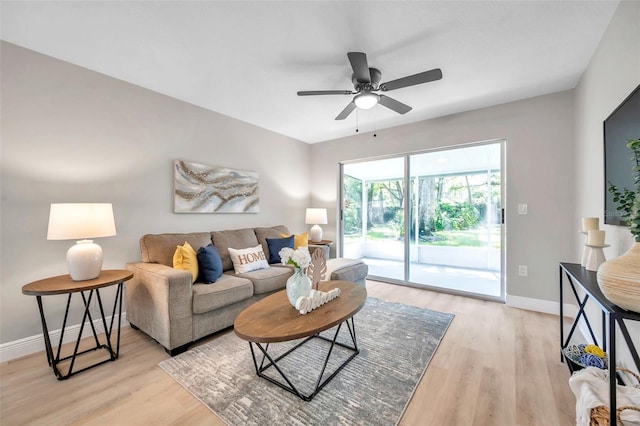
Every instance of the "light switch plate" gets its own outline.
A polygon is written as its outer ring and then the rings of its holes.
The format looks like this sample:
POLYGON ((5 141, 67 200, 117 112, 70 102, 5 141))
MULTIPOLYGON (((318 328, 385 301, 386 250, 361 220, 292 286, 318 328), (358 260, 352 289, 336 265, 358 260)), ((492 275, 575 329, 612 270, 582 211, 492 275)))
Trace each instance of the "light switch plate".
POLYGON ((518 203, 518 214, 523 215, 527 215, 528 206, 524 203, 520 203, 519 205, 518 203))

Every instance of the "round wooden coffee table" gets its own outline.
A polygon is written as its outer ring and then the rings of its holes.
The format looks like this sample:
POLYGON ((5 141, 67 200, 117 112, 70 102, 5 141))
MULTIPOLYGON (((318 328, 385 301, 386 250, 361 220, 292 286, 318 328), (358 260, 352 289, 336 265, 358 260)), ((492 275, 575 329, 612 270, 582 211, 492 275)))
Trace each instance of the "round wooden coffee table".
POLYGON ((305 401, 309 401, 359 353, 353 316, 365 305, 367 293, 363 286, 347 281, 328 281, 320 283, 320 290, 325 292, 339 287, 341 295, 303 316, 290 304, 284 291, 271 295, 248 307, 237 316, 234 323, 234 330, 237 336, 249 342, 257 375, 296 395, 305 401), (322 339, 331 343, 314 391, 306 395, 300 392, 278 364, 278 361, 291 354, 298 348, 314 338, 322 339), (351 355, 324 380, 322 379, 335 345, 353 351, 351 355), (303 338, 307 338, 275 359, 268 352, 269 344, 290 341, 303 338), (343 324, 348 327, 351 344, 347 344, 336 341, 343 324), (279 381, 263 373, 272 366, 285 381, 279 381), (336 331, 332 339, 318 334, 337 325, 336 331), (259 349, 260 353, 256 353, 254 345, 259 349))

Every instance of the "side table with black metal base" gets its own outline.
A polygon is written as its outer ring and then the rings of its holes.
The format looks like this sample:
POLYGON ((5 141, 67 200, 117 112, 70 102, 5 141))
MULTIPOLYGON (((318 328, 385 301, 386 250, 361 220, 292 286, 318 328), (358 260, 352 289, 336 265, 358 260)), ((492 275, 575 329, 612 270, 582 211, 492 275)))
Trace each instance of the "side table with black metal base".
POLYGON ((330 248, 333 243, 333 241, 329 240, 324 240, 317 242, 312 242, 310 239, 308 242, 308 246, 310 254, 312 254, 316 250, 322 250, 324 255, 325 259, 329 259, 330 257, 330 248))
POLYGON ((22 287, 22 294, 36 296, 43 330, 47 360, 58 380, 64 380, 74 375, 107 362, 116 360, 119 355, 121 319, 122 315, 122 299, 124 288, 123 283, 132 278, 133 274, 126 270, 103 270, 96 279, 81 281, 74 281, 67 275, 53 277, 29 283, 22 287), (59 341, 55 354, 52 346, 42 302, 42 296, 63 295, 68 295, 66 307, 59 341), (74 293, 80 293, 84 306, 84 312, 72 355, 61 357, 61 349, 67 323, 71 298, 74 293), (84 367, 77 371, 73 370, 76 358, 81 355, 102 349, 107 350, 108 358, 84 367), (106 318, 102 300, 99 289, 117 284, 117 288, 109 325, 106 318), (90 310, 90 306, 95 294, 101 317, 101 322, 105 335, 101 344, 90 310), (91 328, 95 345, 88 349, 79 351, 80 344, 86 321, 91 328), (116 311, 118 309, 117 330, 117 339, 115 349, 112 340, 112 336, 116 311), (71 359, 67 372, 63 373, 58 367, 60 363, 71 359))

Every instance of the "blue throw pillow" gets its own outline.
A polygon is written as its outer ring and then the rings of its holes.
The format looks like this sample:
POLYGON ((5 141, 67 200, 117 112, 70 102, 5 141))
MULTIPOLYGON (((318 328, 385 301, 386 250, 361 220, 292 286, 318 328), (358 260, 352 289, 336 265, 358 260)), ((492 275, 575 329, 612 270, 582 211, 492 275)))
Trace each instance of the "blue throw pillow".
POLYGON ((222 275, 223 269, 221 258, 217 249, 213 244, 210 244, 205 247, 198 248, 197 256, 199 271, 199 281, 209 284, 214 282, 222 275))
POLYGON ((279 253, 280 250, 285 247, 294 248, 294 235, 291 236, 283 238, 278 238, 274 239, 266 238, 267 243, 269 251, 269 264, 281 263, 281 259, 279 253))

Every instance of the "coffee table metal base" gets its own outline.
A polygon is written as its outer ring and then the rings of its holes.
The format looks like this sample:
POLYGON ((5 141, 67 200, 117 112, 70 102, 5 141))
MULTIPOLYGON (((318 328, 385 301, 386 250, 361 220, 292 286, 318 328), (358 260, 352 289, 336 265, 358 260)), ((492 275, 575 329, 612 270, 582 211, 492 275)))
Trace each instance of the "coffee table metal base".
POLYGON ((319 334, 308 337, 275 359, 268 353, 269 343, 264 346, 262 344, 254 342, 249 342, 252 355, 257 375, 308 402, 312 400, 324 386, 332 380, 359 352, 357 345, 355 326, 353 317, 339 324, 332 339, 319 335, 319 334), (315 389, 312 393, 305 395, 298 390, 278 364, 278 362, 315 337, 331 343, 316 383, 315 389), (324 380, 322 380, 330 358, 336 345, 353 352, 349 357, 324 380), (343 324, 347 325, 353 346, 336 341, 343 324), (275 379, 263 373, 272 366, 284 380, 284 382, 275 379), (253 345, 257 347, 262 354, 260 363, 257 362, 261 355, 255 351, 253 345))

